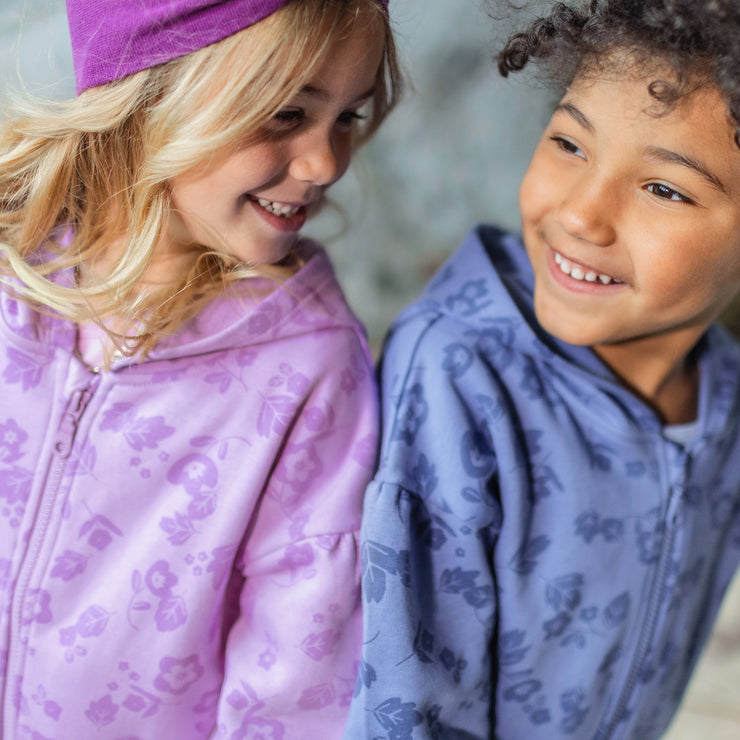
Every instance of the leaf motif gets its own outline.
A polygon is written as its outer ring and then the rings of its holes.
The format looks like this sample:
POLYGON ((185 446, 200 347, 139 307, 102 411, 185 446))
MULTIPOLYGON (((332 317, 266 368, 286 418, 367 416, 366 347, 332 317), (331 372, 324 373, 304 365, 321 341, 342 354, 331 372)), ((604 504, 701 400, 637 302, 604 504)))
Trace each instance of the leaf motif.
POLYGON ((498 656, 498 663, 503 666, 509 666, 521 662, 525 657, 530 648, 530 646, 507 651, 500 652, 498 656))
POLYGON ((531 574, 537 565, 537 557, 549 547, 550 543, 550 539, 545 535, 540 535, 529 540, 518 550, 511 562, 511 566, 514 571, 524 575, 531 574))
POLYGON ((610 602, 603 612, 603 619, 606 625, 611 628, 615 628, 625 621, 628 615, 631 605, 631 601, 629 592, 625 591, 610 602))
POLYGON ((440 591, 447 593, 457 593, 474 587, 479 571, 464 571, 461 567, 457 567, 453 570, 445 569, 442 574, 440 580, 440 591))
POLYGON ((268 437, 272 433, 282 434, 286 431, 295 413, 297 406, 297 400, 290 396, 284 395, 275 395, 263 398, 263 404, 258 422, 258 429, 261 436, 268 437))
POLYGON ((377 679, 377 674, 373 666, 368 663, 364 660, 362 660, 360 665, 359 674, 359 678, 366 687, 370 688, 377 679))
POLYGON ((258 416, 257 427, 259 435, 263 437, 270 437, 272 426, 272 421, 274 417, 274 412, 267 402, 263 402, 260 412, 258 416))
POLYGON ((33 474, 15 465, 13 468, 0 471, 0 498, 6 498, 9 504, 13 504, 17 502, 26 502, 30 494, 33 474))
POLYGON ((204 519, 213 514, 217 506, 217 498, 214 492, 207 493, 209 494, 195 496, 189 504, 187 510, 190 518, 198 520, 204 519))
MULTIPOLYGON (((379 723, 388 731, 401 729, 406 730, 410 738, 412 728, 420 724, 423 719, 421 714, 416 709, 416 704, 412 702, 407 702, 403 703, 399 697, 393 697, 388 699, 374 709, 373 714, 379 723)), ((399 738, 403 736, 396 734, 399 738)))
POLYGON ((385 574, 383 570, 369 563, 363 568, 362 583, 362 590, 368 603, 373 601, 380 604, 385 592, 386 582, 385 574))
POLYGON ((190 442, 191 445, 198 448, 203 447, 207 447, 215 442, 215 438, 211 436, 203 435, 205 436, 199 436, 191 439, 190 442))
POLYGON ((232 379, 228 373, 224 372, 217 372, 205 376, 204 378, 205 382, 218 385, 219 387, 219 393, 224 394, 228 389, 232 379))
POLYGON ((78 634, 84 637, 91 637, 101 635, 108 623, 110 616, 109 612, 97 605, 93 605, 83 612, 76 625, 78 634))
POLYGON ((119 536, 123 536, 122 531, 117 527, 106 517, 98 514, 95 518, 96 521, 101 524, 109 530, 119 536))
POLYGON ((368 540, 363 547, 363 556, 367 561, 380 568, 386 572, 394 575, 397 573, 398 563, 398 553, 391 548, 378 542, 368 540))
POLYGON ((34 357, 25 354, 11 348, 6 351, 10 362, 4 371, 3 376, 9 383, 13 383, 20 382, 24 391, 37 386, 39 384, 45 363, 34 357))

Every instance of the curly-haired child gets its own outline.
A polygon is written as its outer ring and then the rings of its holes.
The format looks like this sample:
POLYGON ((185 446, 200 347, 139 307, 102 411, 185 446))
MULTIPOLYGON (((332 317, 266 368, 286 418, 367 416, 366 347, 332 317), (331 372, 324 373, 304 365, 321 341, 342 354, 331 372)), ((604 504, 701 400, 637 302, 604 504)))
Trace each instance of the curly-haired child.
POLYGON ((363 529, 364 653, 346 738, 552 740, 559 738, 648 740, 660 737, 674 714, 740 557, 740 348, 715 321, 740 291, 740 6, 732 0, 592 0, 552 4, 549 12, 509 39, 498 61, 504 76, 533 62, 561 95, 520 187, 522 238, 491 226, 478 226, 391 330, 382 364, 383 438, 380 468, 366 498, 363 529))

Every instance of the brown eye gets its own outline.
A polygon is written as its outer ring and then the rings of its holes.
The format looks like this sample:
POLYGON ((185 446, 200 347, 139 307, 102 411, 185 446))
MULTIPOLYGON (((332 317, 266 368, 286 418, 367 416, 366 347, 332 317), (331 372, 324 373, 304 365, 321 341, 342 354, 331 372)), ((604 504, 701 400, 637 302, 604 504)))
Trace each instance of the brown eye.
POLYGON ((662 183, 651 183, 645 187, 651 193, 657 197, 667 200, 692 204, 693 201, 670 187, 662 183))

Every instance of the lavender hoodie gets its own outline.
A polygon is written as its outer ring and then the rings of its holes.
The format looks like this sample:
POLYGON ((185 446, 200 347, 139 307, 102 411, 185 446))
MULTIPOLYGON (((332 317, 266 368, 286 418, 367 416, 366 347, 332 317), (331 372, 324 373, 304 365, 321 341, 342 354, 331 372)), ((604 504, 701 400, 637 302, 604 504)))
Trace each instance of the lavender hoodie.
POLYGON ((3 293, 0 302, 0 703, 3 740, 204 738, 327 739, 340 735, 354 683, 360 642, 357 543, 362 491, 370 476, 376 448, 376 390, 361 327, 348 309, 323 250, 304 242, 305 266, 284 285, 258 301, 254 281, 244 281, 228 296, 211 303, 194 321, 139 363, 118 362, 110 372, 94 373, 75 357, 75 332, 69 323, 42 316, 3 293))

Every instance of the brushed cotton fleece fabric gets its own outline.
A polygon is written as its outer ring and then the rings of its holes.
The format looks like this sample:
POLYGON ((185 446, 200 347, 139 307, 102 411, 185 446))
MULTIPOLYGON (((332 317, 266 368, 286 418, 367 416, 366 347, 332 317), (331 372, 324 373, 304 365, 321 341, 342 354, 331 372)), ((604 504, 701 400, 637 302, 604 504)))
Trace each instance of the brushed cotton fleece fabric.
POLYGON ((519 238, 485 225, 473 230, 416 303, 392 327, 382 364, 383 438, 380 468, 366 496, 362 537, 364 648, 346 740, 556 740, 655 740, 672 718, 740 557, 740 352, 737 344, 720 327, 711 327, 696 350, 700 371, 700 402, 695 435, 684 445, 674 442, 653 412, 623 387, 590 349, 566 345, 541 330, 532 312, 532 270, 519 238))
POLYGON ((283 285, 256 301, 260 281, 242 281, 230 295, 211 302, 197 318, 141 362, 119 361, 110 372, 92 373, 75 356, 75 333, 70 324, 39 314, 2 293, 0 327, 0 661, 3 740, 254 738, 324 740, 341 735, 355 680, 360 640, 358 534, 362 493, 372 473, 377 437, 377 403, 374 376, 362 329, 347 306, 322 248, 303 242, 304 267, 283 285))

